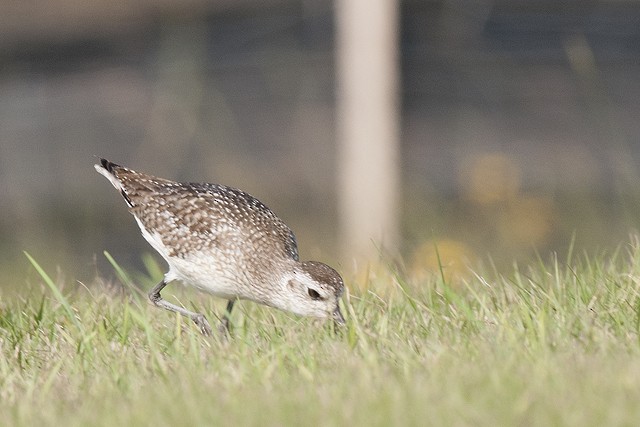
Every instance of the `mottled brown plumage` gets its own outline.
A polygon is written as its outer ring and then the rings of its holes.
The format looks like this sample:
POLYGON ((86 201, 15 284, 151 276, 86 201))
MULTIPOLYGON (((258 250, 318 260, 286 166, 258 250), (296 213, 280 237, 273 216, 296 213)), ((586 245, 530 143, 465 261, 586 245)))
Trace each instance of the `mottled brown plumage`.
POLYGON ((337 303, 344 287, 341 277, 335 270, 325 264, 313 261, 300 262, 295 237, 291 229, 266 206, 256 198, 240 190, 216 184, 202 183, 179 183, 137 172, 102 159, 100 165, 95 165, 97 171, 106 177, 120 191, 141 229, 143 236, 163 257, 169 264, 169 270, 163 281, 150 292, 150 298, 155 304, 191 317, 205 334, 211 330, 203 316, 166 302, 160 296, 160 291, 169 282, 176 279, 195 286, 202 290, 229 300, 228 313, 236 299, 246 299, 299 314, 320 317, 332 317, 339 323, 344 322, 337 303))

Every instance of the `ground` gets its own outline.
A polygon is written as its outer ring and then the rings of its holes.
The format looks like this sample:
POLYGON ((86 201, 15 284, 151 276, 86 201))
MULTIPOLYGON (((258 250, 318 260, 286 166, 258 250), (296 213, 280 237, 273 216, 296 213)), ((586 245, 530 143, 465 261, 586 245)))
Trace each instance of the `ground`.
MULTIPOLYGON (((69 426, 168 425, 435 425, 462 426, 637 425, 640 420, 640 250, 635 242, 612 254, 595 258, 567 256, 562 263, 553 257, 501 274, 480 269, 457 278, 438 273, 413 281, 391 264, 362 279, 347 280, 350 290, 342 302, 349 324, 336 332, 332 326, 241 301, 233 315, 234 335, 229 340, 203 337, 188 320, 148 305, 145 296, 113 262, 119 280, 100 280, 86 287, 52 281, 33 259, 39 280, 15 297, 0 297, 0 425, 64 425, 69 426)), ((224 309, 223 301, 175 286, 167 288, 166 296, 205 312, 211 320, 224 309)), ((148 273, 135 281, 145 289, 153 285, 148 273)))

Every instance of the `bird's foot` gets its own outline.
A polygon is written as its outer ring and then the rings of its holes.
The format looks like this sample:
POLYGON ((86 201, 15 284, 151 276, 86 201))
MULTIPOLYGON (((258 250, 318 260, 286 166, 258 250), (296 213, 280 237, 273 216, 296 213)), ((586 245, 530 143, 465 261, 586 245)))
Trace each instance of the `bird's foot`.
POLYGON ((212 333, 212 329, 207 320, 205 316, 201 314, 196 314, 191 318, 198 327, 201 333, 205 336, 211 336, 212 333))

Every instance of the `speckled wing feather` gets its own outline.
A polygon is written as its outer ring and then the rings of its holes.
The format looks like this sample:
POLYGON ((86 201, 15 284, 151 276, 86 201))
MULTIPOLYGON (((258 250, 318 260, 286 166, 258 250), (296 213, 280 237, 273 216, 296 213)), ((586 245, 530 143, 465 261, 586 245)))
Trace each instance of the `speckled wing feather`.
MULTIPOLYGON (((191 252, 222 245, 232 246, 239 241, 258 241, 278 252, 282 256, 298 261, 299 257, 294 233, 276 214, 256 198, 240 190, 216 184, 202 183, 180 183, 137 172, 102 159, 102 167, 118 181, 116 182, 100 170, 120 190, 132 213, 150 234, 157 233, 162 239, 164 244, 169 250, 169 256, 183 257, 191 252), (242 234, 242 239, 233 239, 236 233, 242 234)), ((236 247, 225 247, 225 250, 243 250, 236 247)))

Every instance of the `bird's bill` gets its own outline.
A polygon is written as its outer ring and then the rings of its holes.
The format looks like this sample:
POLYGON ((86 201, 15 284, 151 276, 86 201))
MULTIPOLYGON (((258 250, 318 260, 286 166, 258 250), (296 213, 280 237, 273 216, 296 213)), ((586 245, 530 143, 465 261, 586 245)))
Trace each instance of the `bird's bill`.
POLYGON ((336 306, 336 308, 334 312, 333 313, 333 319, 336 324, 341 326, 345 324, 345 320, 340 310, 340 306, 336 306))

